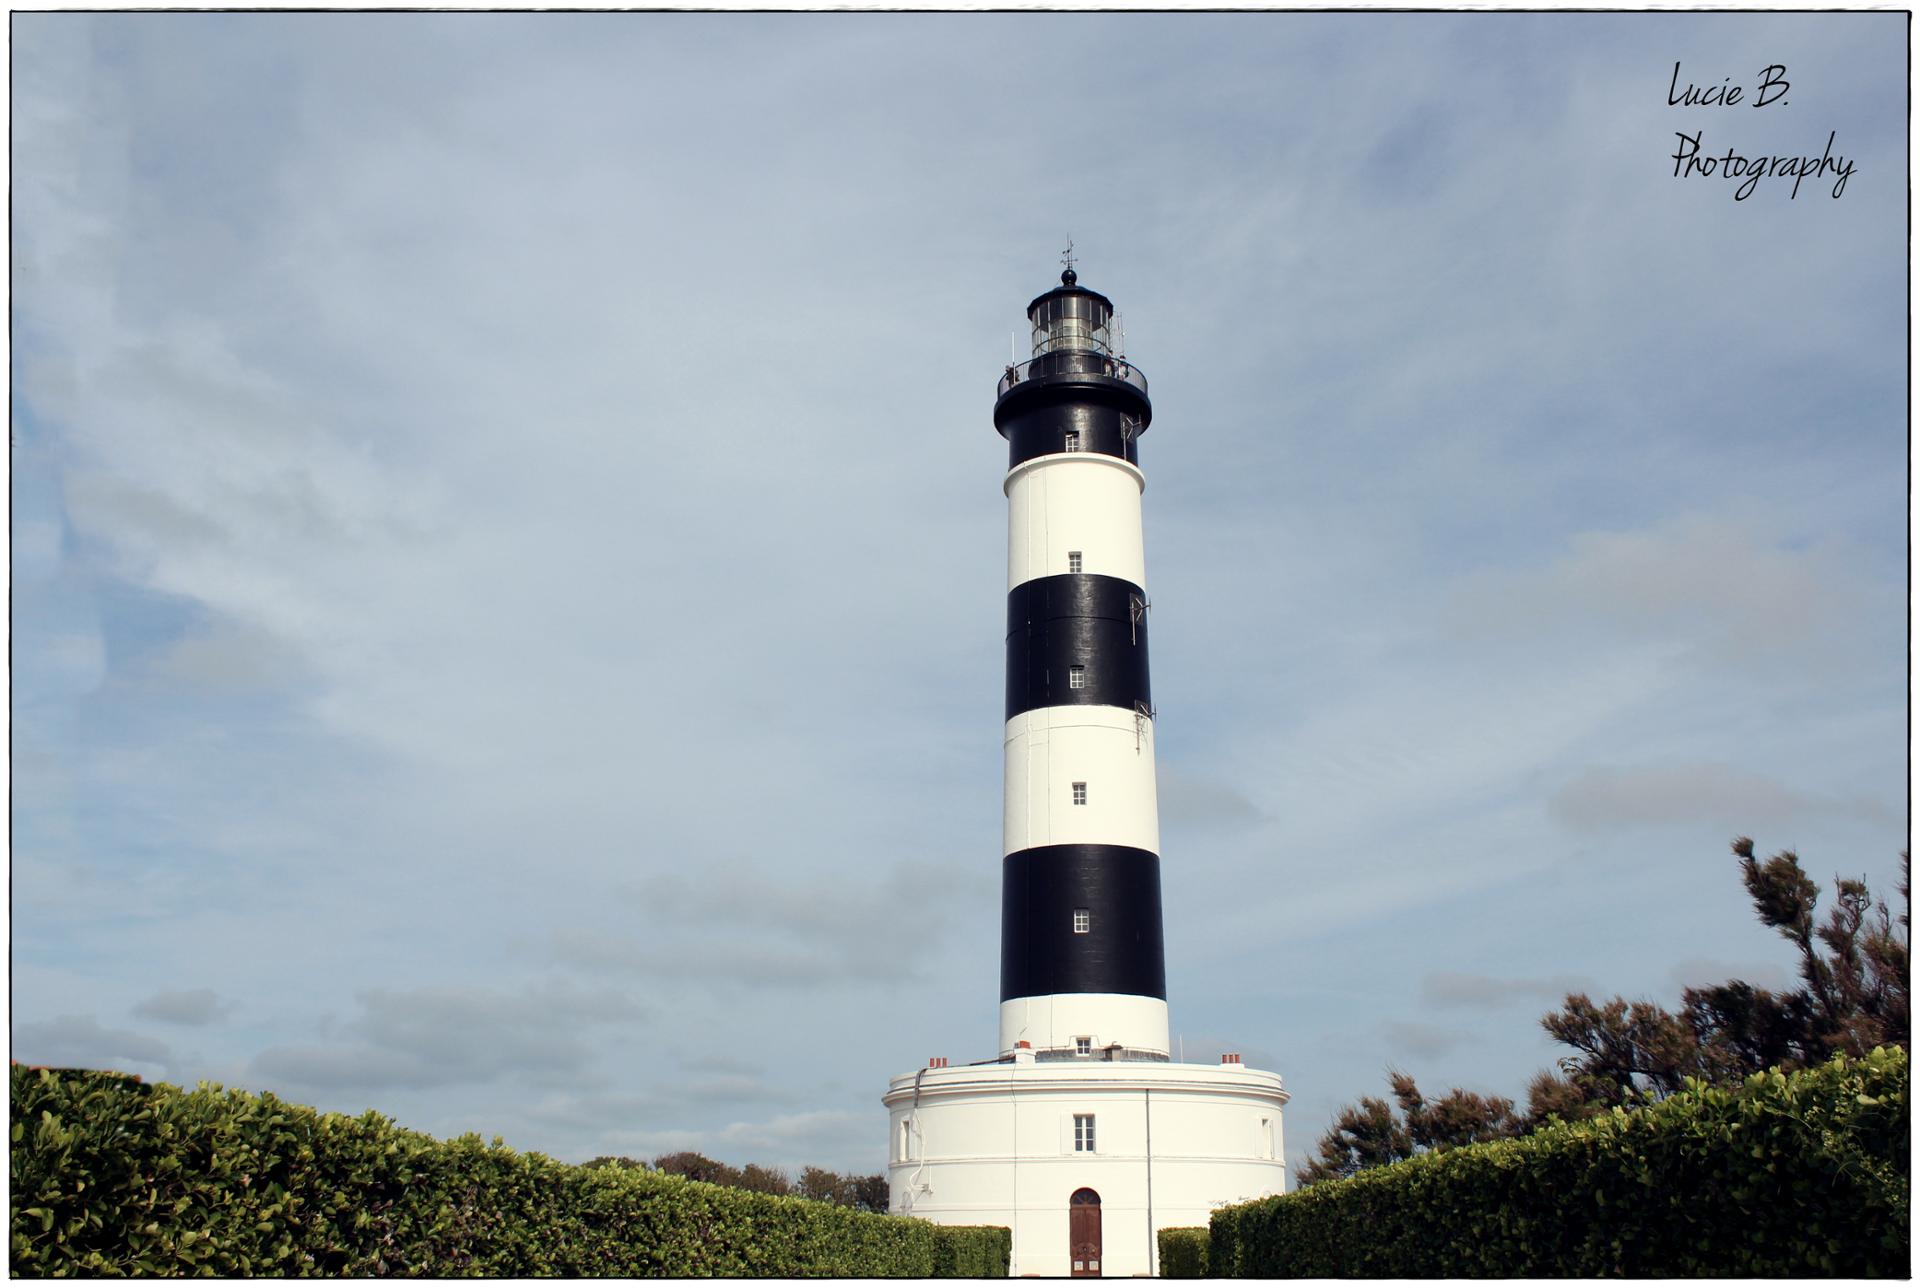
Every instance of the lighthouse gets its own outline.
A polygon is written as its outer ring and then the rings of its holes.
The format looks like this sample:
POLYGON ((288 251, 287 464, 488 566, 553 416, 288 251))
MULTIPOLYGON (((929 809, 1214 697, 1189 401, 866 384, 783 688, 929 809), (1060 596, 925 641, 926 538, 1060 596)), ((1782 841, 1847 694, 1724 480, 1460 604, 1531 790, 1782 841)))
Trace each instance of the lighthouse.
POLYGON ((1145 377, 1114 344, 1113 302, 1080 284, 1070 257, 1058 285, 1028 303, 1031 356, 1007 366, 999 381, 992 419, 1007 446, 1008 549, 1000 986, 997 1054, 959 1065, 939 1056, 888 1086, 890 1209, 942 1223, 1004 1225, 1013 1230, 1012 1274, 1107 1277, 1157 1273, 1157 1229, 1206 1224, 1212 1208, 1285 1190, 1281 1110, 1288 1098, 1278 1074, 1251 1069, 1230 1051, 1216 1064, 1185 1064, 1171 1059, 1151 687, 1139 440, 1154 418, 1145 377))
POLYGON ((1144 377, 1112 349, 1112 302, 1080 285, 1070 266, 1057 286, 1029 304, 1034 353, 1028 362, 1010 367, 1000 382, 993 420, 1010 448, 1005 490, 1009 507, 1003 890, 1000 1047, 1012 1051, 1023 1040, 1038 1052, 1118 1051, 1130 1058, 1165 1060, 1169 1054, 1141 497, 1145 480, 1137 464, 1138 440, 1153 418, 1144 377))

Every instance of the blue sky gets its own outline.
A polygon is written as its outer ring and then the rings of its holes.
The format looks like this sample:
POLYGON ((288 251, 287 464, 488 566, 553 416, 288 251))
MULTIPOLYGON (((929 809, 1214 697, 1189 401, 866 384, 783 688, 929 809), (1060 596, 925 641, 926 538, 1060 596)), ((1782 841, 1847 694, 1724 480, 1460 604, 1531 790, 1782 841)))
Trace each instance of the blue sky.
POLYGON ((1747 910, 1725 842, 1739 832, 1890 892, 1907 829, 1906 19, 1900 14, 19 15, 13 19, 12 1055, 233 1084, 574 1158, 694 1147, 731 1160, 880 1170, 885 1079, 935 1056, 991 1056, 996 1008, 1005 458, 990 406, 1012 332, 1072 236, 1084 281, 1115 299, 1156 400, 1145 465, 1172 1022, 1190 1060, 1236 1049, 1288 1080, 1288 1152, 1298 1160, 1342 1103, 1383 1089, 1385 1068, 1513 1096, 1556 1054, 1535 1020, 1570 987, 1672 1002, 1689 981, 1786 982, 1790 957, 1747 910), (1703 153, 1845 155, 1847 188, 1672 177, 1676 132, 1702 132, 1703 153), (1668 106, 1674 61, 1684 81, 1748 83, 1781 62, 1793 88, 1767 108, 1668 106))

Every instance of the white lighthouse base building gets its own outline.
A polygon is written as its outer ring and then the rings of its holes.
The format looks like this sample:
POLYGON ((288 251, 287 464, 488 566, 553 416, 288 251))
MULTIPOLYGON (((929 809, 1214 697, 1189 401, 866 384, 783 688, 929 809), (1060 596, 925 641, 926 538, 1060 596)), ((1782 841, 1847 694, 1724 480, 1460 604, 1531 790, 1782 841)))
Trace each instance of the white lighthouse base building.
POLYGON ((893 1079, 884 1098, 891 1119, 890 1210, 944 1224, 1006 1226, 1012 1230, 1011 1275, 1128 1277, 1158 1274, 1158 1229, 1206 1225, 1215 1207, 1285 1192, 1282 1109, 1288 1098, 1278 1074, 1245 1068, 1234 1055, 1219 1065, 1105 1059, 1106 1052, 1036 1054, 1024 1045, 999 1061, 958 1067, 933 1066, 893 1079))

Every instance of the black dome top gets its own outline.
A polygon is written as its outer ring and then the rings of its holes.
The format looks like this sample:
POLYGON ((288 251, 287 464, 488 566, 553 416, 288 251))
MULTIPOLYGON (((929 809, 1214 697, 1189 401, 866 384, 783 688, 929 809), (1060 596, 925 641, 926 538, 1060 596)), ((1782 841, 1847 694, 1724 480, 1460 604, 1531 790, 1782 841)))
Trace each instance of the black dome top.
POLYGON ((1087 297, 1098 301, 1106 307, 1109 312, 1113 311, 1112 301, 1102 294, 1077 285, 1077 273, 1071 268, 1067 268, 1061 275, 1061 285, 1034 298, 1027 307, 1029 315, 1042 301, 1059 296, 1070 295, 1087 297))

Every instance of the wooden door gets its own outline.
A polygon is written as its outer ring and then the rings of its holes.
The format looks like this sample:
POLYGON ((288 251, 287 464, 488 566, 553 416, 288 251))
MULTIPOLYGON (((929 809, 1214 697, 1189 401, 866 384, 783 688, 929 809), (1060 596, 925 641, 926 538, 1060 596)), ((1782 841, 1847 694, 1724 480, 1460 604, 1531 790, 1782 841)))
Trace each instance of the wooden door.
POLYGON ((1101 1277, 1102 1237, 1100 1197, 1094 1190, 1083 1188, 1073 1193, 1070 1202, 1070 1248, 1072 1277, 1101 1277))

